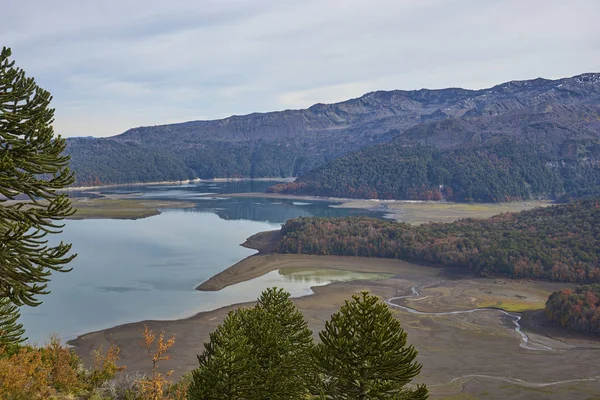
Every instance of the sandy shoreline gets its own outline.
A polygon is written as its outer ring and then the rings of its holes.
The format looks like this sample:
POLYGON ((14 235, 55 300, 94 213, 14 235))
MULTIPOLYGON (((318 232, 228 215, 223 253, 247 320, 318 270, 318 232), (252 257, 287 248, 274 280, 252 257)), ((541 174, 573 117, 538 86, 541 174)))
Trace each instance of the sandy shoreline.
MULTIPOLYGON (((175 377, 195 367, 197 362, 195 355, 201 351, 202 344, 207 340, 208 336, 225 317, 228 312, 240 306, 246 306, 254 303, 244 303, 231 305, 211 311, 201 312, 191 317, 183 319, 158 321, 154 320, 128 323, 111 328, 84 334, 69 342, 88 366, 93 360, 93 351, 101 346, 105 349, 113 343, 120 347, 123 364, 128 366, 129 371, 148 371, 148 365, 144 354, 139 345, 141 332, 146 324, 152 329, 176 335, 176 342, 171 352, 174 358, 164 363, 164 369, 175 369, 175 377)), ((329 256, 289 255, 254 255, 243 260, 205 282, 205 290, 213 290, 257 277, 274 270, 285 269, 336 269, 352 271, 396 274, 399 270, 429 277, 436 276, 441 270, 434 267, 420 267, 400 260, 329 256)), ((370 285, 378 285, 378 281, 357 281, 353 282, 339 282, 312 288, 314 294, 293 299, 299 308, 304 311, 315 308, 316 313, 312 321, 314 330, 321 329, 327 319, 351 294, 370 289, 370 285)), ((391 296, 397 292, 388 290, 384 293, 391 296)))
MULTIPOLYGON (((386 273, 396 273, 401 267, 410 263, 395 259, 379 259, 356 257, 331 256, 291 255, 273 254, 250 256, 219 273, 199 285, 196 289, 202 291, 217 291, 232 285, 256 278, 272 271, 278 270, 307 268, 314 263, 321 269, 329 269, 359 272, 386 273)), ((436 268, 434 267, 422 267, 426 268, 436 268)))

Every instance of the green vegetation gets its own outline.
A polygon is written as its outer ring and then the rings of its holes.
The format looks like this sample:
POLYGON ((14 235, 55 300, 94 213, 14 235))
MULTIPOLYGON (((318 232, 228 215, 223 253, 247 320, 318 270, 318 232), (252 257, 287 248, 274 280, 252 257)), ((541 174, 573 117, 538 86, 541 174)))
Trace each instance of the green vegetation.
POLYGON ((18 345, 26 340, 24 336, 25 332, 23 325, 17 322, 20 317, 19 308, 11 302, 9 298, 0 298, 0 347, 10 348, 18 345))
POLYGON ((302 398, 308 391, 309 352, 312 347, 312 332, 308 329, 306 321, 289 298, 289 294, 280 289, 268 289, 259 297, 257 306, 249 309, 240 309, 229 314, 223 324, 213 333, 204 353, 199 356, 200 367, 193 372, 193 381, 189 391, 191 399, 220 398, 264 398, 293 399, 302 398))
POLYGON ((55 110, 48 108, 51 98, 50 94, 37 86, 33 78, 27 78, 24 71, 16 67, 14 62, 9 59, 11 50, 4 47, 0 53, 0 136, 2 144, 0 148, 0 235, 0 333, 0 343, 19 342, 19 331, 15 326, 19 305, 35 306, 40 304, 38 296, 48 293, 46 289, 52 272, 65 271, 64 266, 76 255, 69 255, 71 245, 62 243, 56 246, 47 245, 46 234, 59 232, 62 225, 57 222, 73 214, 67 195, 55 192, 73 183, 74 179, 68 168, 69 158, 61 154, 65 148, 65 140, 54 136, 52 125, 55 110), (28 199, 20 202, 8 202, 19 197, 28 199))
POLYGON ((415 360, 417 353, 413 346, 407 346, 406 334, 385 304, 365 292, 349 301, 334 315, 320 334, 322 342, 314 346, 311 333, 304 318, 291 301, 289 294, 279 289, 267 289, 259 298, 255 308, 233 310, 210 337, 210 342, 205 344, 205 350, 199 357, 199 368, 194 371, 188 393, 190 399, 222 398, 235 399, 298 399, 302 398, 341 399, 397 398, 418 400, 427 398, 427 388, 423 385, 411 390, 405 387, 420 371, 421 367, 415 360))
POLYGON ((584 332, 600 334, 600 284, 593 284, 591 285, 580 286, 570 289, 566 289, 552 293, 549 297, 545 308, 547 317, 551 322, 570 329, 584 332))
POLYGON ((66 151, 72 158, 72 167, 76 172, 76 186, 87 186, 120 183, 154 182, 188 180, 188 179, 286 177, 307 173, 311 169, 329 160, 328 154, 339 154, 343 147, 342 143, 324 144, 317 152, 307 153, 304 144, 296 141, 287 142, 282 140, 271 142, 264 142, 258 139, 249 143, 220 143, 214 138, 201 139, 179 142, 170 142, 173 147, 165 146, 163 141, 156 143, 137 141, 119 141, 111 139, 75 138, 70 140, 66 151), (201 141, 199 145, 189 145, 190 142, 201 141))
POLYGON ((360 295, 354 295, 351 301, 346 301, 339 311, 331 316, 331 320, 326 322, 325 329, 319 335, 321 342, 315 346, 314 355, 315 363, 319 378, 319 393, 331 399, 428 399, 428 390, 423 384, 415 389, 404 388, 421 371, 421 365, 414 361, 418 353, 413 346, 407 346, 406 334, 387 306, 380 302, 378 298, 364 292, 360 295))
POLYGON ((257 362, 253 357, 253 348, 249 339, 244 334, 244 325, 242 315, 245 310, 237 310, 231 312, 217 329, 210 334, 210 341, 206 343, 204 353, 198 356, 200 367, 192 372, 192 382, 189 388, 189 399, 217 398, 221 395, 223 398, 234 399, 243 398, 248 391, 252 390, 254 374, 258 367, 257 362))
POLYGON ((396 258, 462 267, 485 275, 503 275, 515 278, 534 278, 570 282, 600 282, 600 199, 592 198, 566 204, 513 213, 501 214, 486 220, 467 219, 449 223, 433 223, 414 226, 407 224, 362 217, 342 218, 301 218, 288 221, 282 228, 282 238, 274 251, 281 253, 332 255, 396 258))
POLYGON ((501 309, 508 312, 521 312, 535 310, 540 310, 544 309, 544 302, 519 301, 518 299, 498 300, 485 300, 477 303, 477 308, 487 308, 489 307, 501 309))
POLYGON ((84 185, 177 180, 220 177, 300 177, 301 188, 290 185, 289 190, 358 197, 399 198, 435 198, 441 195, 459 200, 497 201, 565 193, 576 196, 598 194, 599 178, 600 143, 598 138, 600 93, 597 73, 552 81, 539 79, 473 91, 460 89, 401 91, 379 91, 336 104, 317 104, 307 109, 234 116, 216 121, 193 121, 175 124, 134 128, 111 138, 69 138, 67 151, 72 157, 72 167, 77 173, 77 185, 84 185), (350 154, 339 162, 333 160, 350 154))
MULTIPOLYGON (((548 168, 548 158, 532 145, 511 140, 499 140, 485 145, 467 145, 459 148, 443 149, 419 145, 407 145, 401 141, 384 144, 339 158, 315 170, 291 183, 276 185, 270 188, 270 192, 328 196, 334 197, 427 200, 442 200, 474 202, 501 202, 546 197, 555 198, 564 194, 579 195, 600 183, 600 169, 592 166, 581 166, 570 168, 548 168)), ((594 147, 594 158, 600 154, 594 147)))

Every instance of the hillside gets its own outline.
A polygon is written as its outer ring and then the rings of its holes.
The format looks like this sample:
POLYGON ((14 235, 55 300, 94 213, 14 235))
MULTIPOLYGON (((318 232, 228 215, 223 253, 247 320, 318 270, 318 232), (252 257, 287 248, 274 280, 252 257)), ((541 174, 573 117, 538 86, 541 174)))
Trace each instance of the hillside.
POLYGON ((431 223, 418 226, 364 217, 342 218, 301 218, 288 221, 281 229, 282 238, 274 251, 280 253, 396 258, 465 268, 485 276, 501 275, 516 278, 533 278, 569 282, 600 282, 600 199, 593 198, 561 205, 535 209, 518 213, 504 213, 488 219, 465 219, 450 223, 431 223))
POLYGON ((352 198, 365 198, 462 201, 493 202, 527 199, 537 195, 553 197, 564 192, 563 182, 555 169, 549 168, 534 146, 522 144, 515 141, 500 141, 479 146, 468 145, 449 150, 443 150, 430 146, 406 146, 396 141, 339 158, 288 184, 280 184, 269 188, 269 192, 276 192, 352 198))
POLYGON ((600 97, 595 105, 550 106, 546 112, 526 112, 522 110, 493 116, 465 117, 421 124, 400 133, 390 142, 362 150, 337 159, 302 176, 294 183, 273 187, 271 191, 276 192, 358 198, 371 198, 472 201, 506 201, 545 197, 555 198, 561 195, 577 196, 599 193, 600 179, 600 97))
POLYGON ((72 157, 72 167, 77 173, 77 184, 119 183, 221 177, 301 176, 344 155, 375 145, 391 142, 406 145, 420 144, 442 149, 461 147, 466 143, 486 142, 489 137, 508 135, 521 141, 525 136, 536 145, 543 145, 555 150, 567 140, 586 138, 596 144, 600 98, 600 74, 586 74, 558 80, 539 79, 509 83, 482 90, 452 89, 404 91, 399 90, 373 92, 356 99, 334 104, 317 104, 307 109, 238 116, 212 121, 195 121, 177 124, 135 128, 110 138, 69 138, 67 151, 72 157))

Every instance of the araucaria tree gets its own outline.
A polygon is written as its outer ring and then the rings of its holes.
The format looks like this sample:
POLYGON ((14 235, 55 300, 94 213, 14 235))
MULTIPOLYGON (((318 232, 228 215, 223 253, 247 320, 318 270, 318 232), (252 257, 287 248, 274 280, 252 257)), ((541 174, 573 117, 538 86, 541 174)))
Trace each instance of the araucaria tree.
POLYGON ((193 380, 188 392, 190 399, 301 399, 307 396, 311 365, 310 352, 313 346, 312 335, 302 315, 290 299, 290 294, 280 289, 273 288, 265 291, 261 294, 255 307, 233 311, 210 337, 210 342, 205 344, 205 351, 199 357, 199 368, 193 372, 193 380))
POLYGON ((23 326, 17 322, 20 316, 18 307, 11 302, 8 298, 0 298, 0 348, 13 345, 17 345, 25 340, 23 336, 25 332, 23 326))
POLYGON ((255 391, 255 375, 257 371, 257 364, 254 349, 244 331, 243 315, 248 312, 244 308, 230 312, 222 324, 218 326, 216 330, 210 334, 210 341, 205 344, 205 351, 198 358, 200 367, 192 372, 192 381, 188 390, 188 398, 193 399, 225 399, 230 400, 251 398, 250 394, 255 391))
POLYGON ((324 330, 319 335, 322 342, 315 346, 313 355, 319 383, 313 390, 323 398, 344 400, 357 399, 404 399, 418 400, 427 399, 428 393, 426 386, 420 385, 413 388, 405 387, 420 373, 421 365, 415 361, 417 353, 413 346, 407 346, 406 334, 398 321, 392 314, 387 306, 376 297, 364 292, 360 295, 354 295, 351 301, 346 301, 339 311, 331 316, 331 320, 327 322, 324 330))
POLYGON ((314 345, 311 331, 302 314, 291 300, 289 293, 279 288, 269 288, 264 291, 258 299, 258 304, 247 312, 246 319, 246 333, 255 350, 255 357, 259 367, 255 379, 263 398, 278 399, 300 399, 305 397, 308 392, 308 379, 310 375, 310 352, 314 345))
POLYGON ((10 60, 11 51, 4 47, 0 53, 0 297, 9 299, 14 305, 40 305, 39 295, 47 294, 47 284, 53 271, 65 271, 65 265, 75 256, 70 254, 70 244, 49 245, 46 237, 48 233, 60 233, 62 226, 59 221, 73 213, 67 194, 58 194, 57 190, 64 188, 73 182, 73 176, 68 167, 69 157, 61 155, 67 143, 60 137, 55 137, 53 132, 54 110, 48 107, 52 96, 40 87, 10 60))

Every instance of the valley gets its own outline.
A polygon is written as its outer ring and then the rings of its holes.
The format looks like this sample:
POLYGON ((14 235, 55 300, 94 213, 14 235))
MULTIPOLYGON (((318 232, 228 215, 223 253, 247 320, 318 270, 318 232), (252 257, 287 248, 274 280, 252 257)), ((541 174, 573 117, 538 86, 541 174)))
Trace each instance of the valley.
POLYGON ((307 399, 350 400, 600 400, 600 103, 599 2, 467 1, 278 2, 274 1, 78 2, 60 1, 7 3, 0 48, 0 400, 286 400, 307 399))

